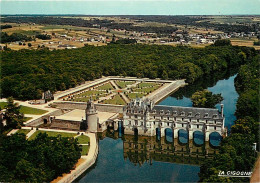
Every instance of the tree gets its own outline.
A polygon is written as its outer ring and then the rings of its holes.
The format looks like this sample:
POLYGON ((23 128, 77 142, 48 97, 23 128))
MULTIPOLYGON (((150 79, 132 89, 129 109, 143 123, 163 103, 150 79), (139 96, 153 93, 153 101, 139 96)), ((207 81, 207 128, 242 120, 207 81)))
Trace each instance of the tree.
POLYGON ((64 173, 68 173, 75 165, 81 155, 81 149, 77 141, 73 138, 52 137, 48 137, 47 133, 40 133, 35 139, 30 141, 26 140, 26 136, 23 134, 15 134, 11 136, 1 136, 0 141, 0 172, 1 170, 0 179, 3 182, 49 182, 56 178, 64 173))
POLYGON ((221 40, 216 40, 214 44, 212 45, 217 46, 232 46, 231 41, 228 39, 219 39, 221 40))
POLYGON ((194 93, 191 98, 194 107, 212 108, 214 108, 214 106, 223 100, 223 96, 222 98, 221 94, 214 94, 211 92, 207 90, 202 90, 204 91, 199 91, 194 93))
POLYGON ((28 43, 28 47, 31 47, 33 45, 30 43, 28 43))
POLYGON ((14 98, 10 97, 8 98, 7 99, 7 104, 5 108, 6 110, 4 116, 4 117, 6 120, 7 126, 11 128, 20 128, 23 124, 24 120, 24 116, 21 112, 20 114, 20 107, 18 103, 14 103, 13 99, 14 98))

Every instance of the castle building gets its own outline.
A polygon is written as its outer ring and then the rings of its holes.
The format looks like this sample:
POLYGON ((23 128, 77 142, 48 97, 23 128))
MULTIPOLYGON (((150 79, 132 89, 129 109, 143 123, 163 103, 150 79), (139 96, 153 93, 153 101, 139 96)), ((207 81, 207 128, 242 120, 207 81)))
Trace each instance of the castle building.
POLYGON ((193 133, 197 131, 202 132, 205 136, 205 141, 209 141, 209 137, 211 133, 216 132, 223 136, 225 132, 224 125, 225 119, 223 113, 223 105, 221 105, 221 112, 218 111, 218 109, 186 107, 172 106, 154 105, 152 101, 148 99, 142 99, 138 98, 133 100, 124 107, 123 112, 123 125, 125 134, 135 134, 147 136, 154 136, 159 134, 161 137, 165 135, 165 129, 171 129, 174 135, 174 139, 178 137, 179 130, 184 130, 188 132, 189 139, 193 139, 193 133))

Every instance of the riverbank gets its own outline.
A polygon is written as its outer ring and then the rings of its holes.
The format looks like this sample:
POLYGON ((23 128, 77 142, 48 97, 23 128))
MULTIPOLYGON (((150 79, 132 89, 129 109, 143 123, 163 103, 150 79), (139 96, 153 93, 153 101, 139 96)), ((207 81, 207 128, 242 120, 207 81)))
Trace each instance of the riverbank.
POLYGON ((97 140, 96 135, 95 133, 88 133, 84 134, 87 135, 90 139, 90 148, 87 156, 81 156, 76 165, 74 170, 70 170, 72 171, 68 174, 63 174, 63 176, 59 177, 51 182, 52 183, 68 183, 72 182, 76 179, 89 168, 95 163, 98 153, 98 144, 97 140))

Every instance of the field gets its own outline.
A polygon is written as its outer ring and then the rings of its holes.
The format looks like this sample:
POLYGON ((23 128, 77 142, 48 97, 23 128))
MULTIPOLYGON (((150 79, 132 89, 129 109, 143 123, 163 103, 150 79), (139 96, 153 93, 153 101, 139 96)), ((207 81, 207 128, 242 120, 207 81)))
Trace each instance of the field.
POLYGON ((59 132, 47 131, 43 131, 39 130, 34 133, 33 134, 29 139, 30 140, 31 140, 35 139, 37 135, 41 133, 45 133, 50 137, 58 137, 56 136, 61 135, 61 137, 71 137, 71 138, 76 136, 78 134, 74 133, 69 133, 59 132))
MULTIPOLYGON (((48 112, 48 111, 40 109, 28 107, 26 106, 21 106, 20 111, 21 113, 26 114, 41 115, 47 112, 48 112)), ((0 102, 0 106, 2 109, 6 106, 7 102, 0 102)))

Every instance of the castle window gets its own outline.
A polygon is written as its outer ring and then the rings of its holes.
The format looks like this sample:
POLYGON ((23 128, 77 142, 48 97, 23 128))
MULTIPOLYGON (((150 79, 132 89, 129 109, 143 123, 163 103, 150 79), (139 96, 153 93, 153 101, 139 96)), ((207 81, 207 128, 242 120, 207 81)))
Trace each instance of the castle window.
POLYGON ((216 126, 215 125, 214 130, 216 130, 216 126))
POLYGON ((199 122, 199 119, 197 119, 197 122, 199 122))
POLYGON ((181 116, 185 116, 185 112, 183 110, 181 113, 181 116))
POLYGON ((169 117, 166 118, 169 120, 169 117))
POLYGON ((167 126, 169 126, 169 123, 167 123, 167 126))
POLYGON ((155 115, 154 118, 155 120, 155 115))
POLYGON ((176 115, 177 115, 177 111, 174 111, 173 114, 176 115))
POLYGON ((200 117, 200 113, 196 113, 195 117, 200 117))
POLYGON ((135 115, 135 118, 137 118, 137 115, 135 115))
POLYGON ((192 116, 192 112, 189 112, 188 115, 190 118, 192 116))
POLYGON ((138 125, 138 120, 135 120, 135 125, 138 125))
POLYGON ((206 112, 204 116, 205 118, 209 117, 209 114, 207 113, 206 112))
POLYGON ((199 125, 197 125, 197 128, 199 128, 199 125))
POLYGON ((184 124, 182 124, 182 127, 184 127, 184 124))
POLYGON ((142 127, 143 126, 143 122, 141 122, 142 127))
POLYGON ((163 119, 163 116, 161 116, 161 119, 163 119))

